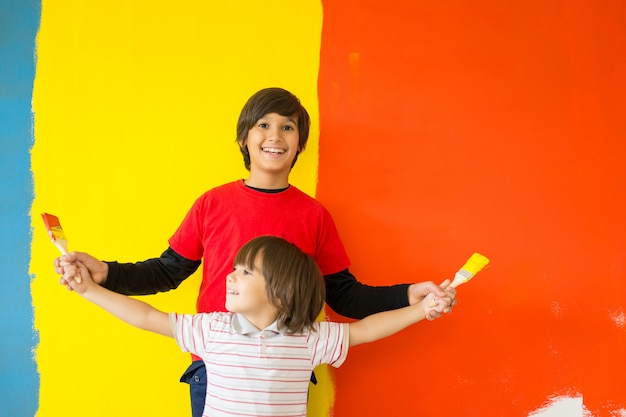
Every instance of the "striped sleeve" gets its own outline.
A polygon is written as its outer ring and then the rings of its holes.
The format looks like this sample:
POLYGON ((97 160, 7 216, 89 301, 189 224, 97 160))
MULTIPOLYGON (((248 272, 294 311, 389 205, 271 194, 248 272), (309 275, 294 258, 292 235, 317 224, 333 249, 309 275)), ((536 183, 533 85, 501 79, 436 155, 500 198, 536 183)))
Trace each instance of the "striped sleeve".
POLYGON ((321 322, 315 322, 316 331, 311 332, 309 336, 309 343, 312 353, 312 363, 314 367, 321 364, 328 364, 337 367, 341 366, 346 359, 349 345, 349 328, 347 323, 321 322))
POLYGON ((206 338, 210 329, 210 315, 206 314, 186 314, 170 313, 169 318, 175 340, 181 348, 183 352, 189 352, 199 356, 205 351, 206 338))

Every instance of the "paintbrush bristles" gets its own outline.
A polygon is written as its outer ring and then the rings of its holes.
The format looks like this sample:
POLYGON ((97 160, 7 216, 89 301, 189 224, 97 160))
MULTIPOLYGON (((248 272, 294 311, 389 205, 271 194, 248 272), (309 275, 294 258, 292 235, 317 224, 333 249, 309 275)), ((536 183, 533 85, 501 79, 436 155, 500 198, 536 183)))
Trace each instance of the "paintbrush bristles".
POLYGON ((50 229, 49 234, 52 240, 67 240, 67 239, 63 230, 60 225, 58 226, 51 226, 50 229))
POLYGON ((489 259, 483 255, 478 253, 474 253, 459 271, 462 274, 468 279, 483 269, 489 263, 489 259))

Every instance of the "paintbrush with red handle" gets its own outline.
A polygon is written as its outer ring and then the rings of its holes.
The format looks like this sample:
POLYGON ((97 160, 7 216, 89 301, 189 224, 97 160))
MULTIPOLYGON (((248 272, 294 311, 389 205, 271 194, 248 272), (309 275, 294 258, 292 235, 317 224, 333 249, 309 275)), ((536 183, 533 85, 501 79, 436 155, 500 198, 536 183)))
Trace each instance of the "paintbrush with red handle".
MULTIPOLYGON (((60 251, 62 255, 68 255, 68 242, 59 220, 58 217, 47 213, 42 213, 42 217, 49 236, 52 242, 60 251)), ((81 283, 81 278, 79 274, 73 278, 77 283, 81 283)))

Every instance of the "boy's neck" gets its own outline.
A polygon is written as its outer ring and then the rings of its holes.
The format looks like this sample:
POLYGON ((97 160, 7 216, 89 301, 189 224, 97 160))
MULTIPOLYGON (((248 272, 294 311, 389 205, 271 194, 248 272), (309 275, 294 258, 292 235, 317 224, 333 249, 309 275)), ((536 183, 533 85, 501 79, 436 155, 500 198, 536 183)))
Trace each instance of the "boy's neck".
POLYGON ((288 175, 281 175, 277 176, 270 173, 265 174, 261 174, 255 173, 252 170, 248 179, 244 180, 244 183, 249 187, 260 189, 271 190, 284 189, 289 187, 288 175))

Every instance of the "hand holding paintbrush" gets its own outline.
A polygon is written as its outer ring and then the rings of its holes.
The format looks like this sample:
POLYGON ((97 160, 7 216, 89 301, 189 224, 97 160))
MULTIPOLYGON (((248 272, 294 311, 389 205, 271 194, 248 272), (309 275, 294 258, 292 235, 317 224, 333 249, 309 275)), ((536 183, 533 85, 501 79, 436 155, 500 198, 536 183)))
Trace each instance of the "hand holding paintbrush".
POLYGON ((81 263, 77 261, 72 262, 65 260, 59 260, 59 266, 64 269, 67 275, 75 278, 73 279, 68 279, 61 281, 61 285, 64 285, 67 289, 75 291, 79 294, 84 295, 95 283, 87 268, 81 263), (79 280, 75 279, 76 275, 82 278, 79 280))

